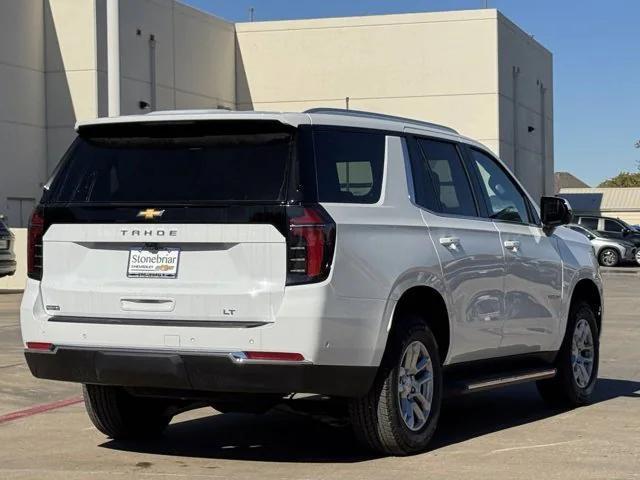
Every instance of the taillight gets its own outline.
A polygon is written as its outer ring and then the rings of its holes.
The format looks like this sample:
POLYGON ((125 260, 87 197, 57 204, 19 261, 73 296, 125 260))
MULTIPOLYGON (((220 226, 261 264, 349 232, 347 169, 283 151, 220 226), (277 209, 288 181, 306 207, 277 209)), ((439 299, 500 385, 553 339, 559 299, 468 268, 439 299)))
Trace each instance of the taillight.
POLYGON ((37 280, 42 280, 43 258, 43 238, 45 225, 43 215, 41 210, 36 208, 31 217, 28 230, 28 253, 27 257, 28 277, 37 280))
POLYGON ((320 282, 326 279, 329 274, 333 258, 335 243, 335 224, 326 211, 319 206, 288 207, 287 269, 287 285, 291 285, 320 282))

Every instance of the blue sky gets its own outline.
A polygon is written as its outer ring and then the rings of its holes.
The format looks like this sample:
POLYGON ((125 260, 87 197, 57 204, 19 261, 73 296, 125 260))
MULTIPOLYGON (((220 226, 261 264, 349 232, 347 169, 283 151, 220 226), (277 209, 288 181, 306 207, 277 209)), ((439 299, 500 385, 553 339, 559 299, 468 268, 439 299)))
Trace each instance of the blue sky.
MULTIPOLYGON (((636 171, 636 160, 640 160, 640 149, 635 149, 634 144, 640 137, 640 0, 488 0, 489 7, 498 9, 552 51, 554 58, 555 170, 568 170, 593 186, 622 170, 636 171)), ((254 7, 256 20, 286 19, 480 8, 484 6, 483 0, 182 0, 187 3, 232 21, 247 21, 249 7, 254 7)))

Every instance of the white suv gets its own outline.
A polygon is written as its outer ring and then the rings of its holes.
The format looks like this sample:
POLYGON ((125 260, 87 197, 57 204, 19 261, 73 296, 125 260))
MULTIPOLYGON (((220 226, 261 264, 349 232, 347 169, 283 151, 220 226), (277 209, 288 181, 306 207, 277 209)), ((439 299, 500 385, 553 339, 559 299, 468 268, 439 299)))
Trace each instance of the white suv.
POLYGON ((161 433, 175 413, 206 403, 221 411, 263 410, 298 393, 320 394, 345 401, 358 438, 377 451, 401 455, 423 450, 435 431, 444 393, 466 393, 526 381, 536 381, 544 399, 569 406, 587 403, 596 383, 602 312, 602 287, 593 248, 585 237, 560 225, 570 222, 570 207, 560 198, 542 198, 541 213, 519 183, 486 148, 448 128, 412 120, 362 112, 318 109, 303 113, 180 111, 95 120, 77 125, 78 137, 62 160, 32 217, 29 233, 29 278, 21 308, 22 333, 29 367, 36 377, 83 383, 88 413, 98 429, 114 439, 161 433))

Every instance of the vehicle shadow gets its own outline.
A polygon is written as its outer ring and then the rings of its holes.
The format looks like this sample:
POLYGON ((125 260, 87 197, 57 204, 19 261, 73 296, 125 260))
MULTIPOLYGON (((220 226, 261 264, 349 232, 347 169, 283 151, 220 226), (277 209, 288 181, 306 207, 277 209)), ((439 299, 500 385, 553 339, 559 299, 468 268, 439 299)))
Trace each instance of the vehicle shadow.
MULTIPOLYGON (((141 442, 107 441, 100 447, 118 450, 173 456, 270 462, 321 463, 355 463, 370 460, 376 457, 358 446, 350 428, 343 426, 336 427, 305 415, 276 410, 265 415, 227 414, 173 422, 161 439, 141 442)), ((439 427, 430 447, 431 451, 491 433, 552 417, 564 411, 546 407, 538 395, 534 385, 528 384, 448 400, 443 409, 439 427)), ((593 403, 598 403, 621 397, 640 398, 640 382, 624 380, 600 378, 593 403)))

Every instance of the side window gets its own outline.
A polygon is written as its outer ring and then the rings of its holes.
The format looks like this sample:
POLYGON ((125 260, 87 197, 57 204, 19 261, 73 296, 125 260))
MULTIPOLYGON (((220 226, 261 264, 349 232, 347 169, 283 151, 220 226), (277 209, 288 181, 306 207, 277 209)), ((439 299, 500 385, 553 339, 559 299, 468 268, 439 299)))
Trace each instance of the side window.
POLYGON ((472 158, 478 172, 481 184, 487 199, 487 206, 489 210, 489 215, 491 219, 522 223, 529 223, 530 219, 527 207, 527 202, 526 198, 507 174, 498 164, 495 160, 484 153, 471 148, 472 158))
POLYGON ((578 226, 569 226, 569 228, 585 236, 590 239, 593 238, 593 235, 585 229, 578 226))
POLYGON ((598 230, 598 220, 597 218, 585 217, 581 217, 579 221, 579 223, 589 229, 594 230, 598 230))
POLYGON ((347 203, 376 203, 380 197, 384 167, 385 147, 385 135, 378 133, 366 133, 328 129, 326 130, 317 130, 314 135, 319 200, 324 202, 347 203))
POLYGON ((624 228, 620 223, 612 220, 606 220, 605 218, 604 225, 604 231, 610 232, 621 233, 623 232, 624 228))
POLYGON ((441 213, 468 216, 477 216, 477 211, 468 176, 462 161, 454 144, 447 142, 423 139, 417 139, 418 144, 422 153, 420 160, 414 167, 420 169, 414 177, 424 185, 417 185, 416 192, 422 192, 417 199, 422 206, 441 213))

